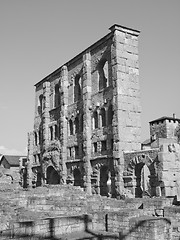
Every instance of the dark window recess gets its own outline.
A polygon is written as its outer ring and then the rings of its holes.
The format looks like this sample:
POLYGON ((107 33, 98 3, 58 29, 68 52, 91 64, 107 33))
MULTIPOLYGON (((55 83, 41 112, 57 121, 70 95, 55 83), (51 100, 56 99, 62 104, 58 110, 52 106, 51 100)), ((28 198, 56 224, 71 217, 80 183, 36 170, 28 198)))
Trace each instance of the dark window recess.
POLYGON ((51 125, 50 130, 50 140, 53 140, 53 127, 51 125))
POLYGON ((72 120, 69 120, 69 129, 70 135, 73 135, 73 124, 72 120))
POLYGON ((79 147, 77 146, 75 146, 75 158, 78 158, 79 156, 79 147))
POLYGON ((93 147, 94 153, 97 153, 97 142, 95 142, 94 144, 93 142, 93 147))
POLYGON ((106 141, 101 141, 101 150, 102 152, 107 150, 107 145, 106 141))

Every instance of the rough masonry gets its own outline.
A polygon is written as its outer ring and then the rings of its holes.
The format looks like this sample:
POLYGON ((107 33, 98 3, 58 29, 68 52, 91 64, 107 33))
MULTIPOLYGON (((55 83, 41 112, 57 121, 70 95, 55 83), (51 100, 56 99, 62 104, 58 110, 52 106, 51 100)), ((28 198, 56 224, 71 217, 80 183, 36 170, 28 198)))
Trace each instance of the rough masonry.
POLYGON ((113 25, 110 29, 110 33, 104 37, 36 84, 34 131, 29 134, 29 142, 28 146, 29 152, 30 179, 29 183, 31 186, 33 177, 36 185, 40 185, 44 183, 53 184, 65 184, 69 183, 83 187, 89 193, 94 193, 115 196, 124 189, 123 176, 125 161, 123 152, 126 150, 133 151, 140 150, 140 143, 141 125, 140 118, 141 112, 140 97, 139 74, 138 51, 138 41, 139 31, 117 25, 113 25), (108 184, 112 190, 108 190, 108 184))
POLYGON ((180 196, 180 146, 175 133, 180 121, 176 116, 159 118, 150 122, 150 138, 148 147, 141 149, 141 114, 138 53, 138 43, 139 31, 115 24, 110 29, 110 33, 89 47, 39 82, 35 86, 35 115, 33 132, 29 133, 28 144, 28 161, 26 175, 23 179, 27 179, 28 185, 34 187, 46 184, 57 184, 64 185, 69 184, 83 188, 89 194, 98 194, 111 197, 120 198, 124 196, 135 197, 152 196, 180 196))

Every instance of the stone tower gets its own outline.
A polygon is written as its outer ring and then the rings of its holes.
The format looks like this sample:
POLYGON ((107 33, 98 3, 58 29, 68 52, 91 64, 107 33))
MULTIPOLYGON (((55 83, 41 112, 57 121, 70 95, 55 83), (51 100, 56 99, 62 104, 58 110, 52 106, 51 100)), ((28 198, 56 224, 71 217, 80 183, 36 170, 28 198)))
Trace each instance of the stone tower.
POLYGON ((138 49, 138 41, 139 31, 115 24, 110 29, 110 33, 105 36, 36 84, 35 102, 34 139, 28 146, 33 146, 33 151, 29 151, 29 161, 31 162, 33 179, 38 179, 38 182, 49 184, 71 184, 82 187, 89 193, 116 196, 124 187, 123 179, 124 163, 124 150, 133 151, 140 150, 141 123, 140 118, 141 112, 140 97, 139 74, 138 49))

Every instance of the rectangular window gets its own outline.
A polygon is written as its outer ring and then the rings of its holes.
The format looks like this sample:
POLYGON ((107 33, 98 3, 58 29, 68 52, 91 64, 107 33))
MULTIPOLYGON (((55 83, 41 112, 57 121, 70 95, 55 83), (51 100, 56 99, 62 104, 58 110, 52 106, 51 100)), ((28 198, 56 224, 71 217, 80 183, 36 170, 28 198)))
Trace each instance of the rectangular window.
POLYGON ((79 147, 77 146, 75 146, 74 150, 75 148, 75 158, 76 160, 79 156, 79 147))
POLYGON ((50 130, 50 139, 52 142, 53 138, 53 127, 51 125, 50 130))
POLYGON ((69 157, 72 157, 72 147, 69 147, 68 150, 69 155, 68 153, 69 157))
POLYGON ((93 145, 93 152, 96 153, 97 153, 97 142, 94 142, 93 145))
POLYGON ((58 127, 59 126, 55 125, 55 138, 57 141, 58 137, 58 127))
POLYGON ((107 149, 107 145, 106 140, 102 141, 101 142, 101 152, 108 150, 107 149))
POLYGON ((35 154, 34 156, 34 164, 38 163, 37 162, 37 158, 35 154))

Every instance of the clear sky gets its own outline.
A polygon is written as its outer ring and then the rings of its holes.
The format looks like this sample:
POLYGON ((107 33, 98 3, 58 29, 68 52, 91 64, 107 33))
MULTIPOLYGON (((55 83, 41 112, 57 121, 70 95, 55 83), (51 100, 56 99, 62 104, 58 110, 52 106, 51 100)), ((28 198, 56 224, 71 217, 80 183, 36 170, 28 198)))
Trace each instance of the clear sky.
POLYGON ((139 38, 140 85, 141 89, 142 115, 142 141, 149 137, 149 121, 164 116, 171 116, 174 112, 180 119, 180 13, 180 0, 155 0, 157 1, 140 0, 70 0, 0 0, 0 152, 6 154, 24 154, 27 146, 27 132, 33 131, 35 89, 34 84, 98 40, 109 32, 108 28, 115 23, 139 30, 141 31, 139 38))

